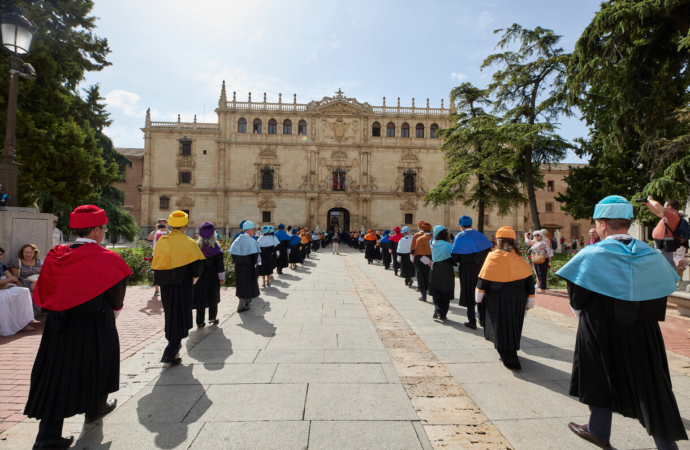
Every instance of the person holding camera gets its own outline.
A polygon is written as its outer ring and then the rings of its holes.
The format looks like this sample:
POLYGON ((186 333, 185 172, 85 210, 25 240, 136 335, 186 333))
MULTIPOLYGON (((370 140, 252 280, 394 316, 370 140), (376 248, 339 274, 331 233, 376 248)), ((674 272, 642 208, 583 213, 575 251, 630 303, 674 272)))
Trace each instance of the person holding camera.
POLYGON ((679 203, 677 200, 669 199, 662 205, 650 196, 645 199, 638 199, 637 201, 645 204, 650 211, 661 219, 652 232, 652 237, 654 240, 655 248, 659 250, 672 267, 676 269, 674 256, 675 252, 682 243, 686 241, 679 233, 683 219, 679 212, 679 203))

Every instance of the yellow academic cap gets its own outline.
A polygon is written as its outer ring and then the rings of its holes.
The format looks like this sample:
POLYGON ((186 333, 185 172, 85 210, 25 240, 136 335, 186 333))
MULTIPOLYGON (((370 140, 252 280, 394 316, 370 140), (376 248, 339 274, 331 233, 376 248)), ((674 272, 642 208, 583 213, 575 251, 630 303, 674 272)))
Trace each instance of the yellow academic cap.
POLYGON ((183 227, 187 225, 189 220, 187 214, 183 211, 177 210, 170 214, 168 220, 168 224, 172 227, 178 228, 179 227, 183 227))

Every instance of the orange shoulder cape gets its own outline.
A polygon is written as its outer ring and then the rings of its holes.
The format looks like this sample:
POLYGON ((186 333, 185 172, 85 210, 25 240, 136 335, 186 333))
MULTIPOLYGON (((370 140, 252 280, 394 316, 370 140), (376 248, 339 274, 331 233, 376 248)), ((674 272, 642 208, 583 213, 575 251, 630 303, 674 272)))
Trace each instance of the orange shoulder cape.
POLYGON ((514 281, 524 279, 532 274, 532 268, 523 258, 513 251, 507 252, 500 250, 496 250, 489 253, 478 277, 489 281, 505 283, 514 281))

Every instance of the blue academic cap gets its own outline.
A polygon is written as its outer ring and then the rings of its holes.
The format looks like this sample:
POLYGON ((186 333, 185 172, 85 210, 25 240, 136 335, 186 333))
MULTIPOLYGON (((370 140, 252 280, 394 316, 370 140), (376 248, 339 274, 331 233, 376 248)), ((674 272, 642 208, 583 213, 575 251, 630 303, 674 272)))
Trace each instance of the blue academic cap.
POLYGON ((278 229, 284 229, 285 227, 286 226, 282 223, 281 222, 278 226, 278 229))
POLYGON ((262 228, 262 233, 264 234, 268 234, 270 229, 269 226, 265 225, 262 228))
POLYGON ((436 225, 433 229, 433 237, 436 238, 436 237, 441 231, 445 230, 445 227, 442 225, 436 225))
POLYGON ((243 223, 242 227, 244 231, 255 228, 254 227, 254 223, 250 221, 246 221, 246 219, 243 223))
POLYGON ((410 231, 409 227, 405 226, 404 226, 401 231, 402 233, 406 233, 410 231))
POLYGON ((471 227, 472 225, 472 218, 466 215, 463 216, 459 218, 459 226, 462 227, 471 227))
POLYGON ((611 195, 600 201, 595 207, 593 219, 631 219, 634 217, 633 208, 629 201, 623 197, 615 195, 611 195))

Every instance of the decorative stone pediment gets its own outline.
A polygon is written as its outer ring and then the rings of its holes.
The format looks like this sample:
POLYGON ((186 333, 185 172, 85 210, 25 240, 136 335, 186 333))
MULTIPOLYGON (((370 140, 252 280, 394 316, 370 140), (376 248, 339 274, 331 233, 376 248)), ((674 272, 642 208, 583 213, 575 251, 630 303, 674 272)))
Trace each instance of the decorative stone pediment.
POLYGON ((401 158, 403 162, 418 162, 419 158, 415 152, 411 151, 406 151, 402 154, 401 158))
POLYGON ((275 147, 269 147, 262 147, 259 153, 259 158, 264 159, 276 159, 277 157, 277 152, 275 147))
POLYGON ((406 211, 416 211, 418 208, 418 203, 414 200, 411 198, 403 202, 401 202, 400 206, 401 210, 406 211))
POLYGON ((194 169, 196 164, 195 161, 194 157, 191 155, 178 155, 176 163, 177 168, 180 169, 194 169))
POLYGON ((175 201, 176 206, 181 207, 193 207, 195 204, 195 199, 186 195, 182 196, 184 197, 180 197, 175 201))
POLYGON ((346 150, 336 149, 332 151, 331 155, 331 159, 347 159, 348 156, 346 150))
POLYGON ((320 101, 313 101, 307 104, 307 110, 315 110, 324 113, 349 114, 358 114, 364 112, 372 112, 372 107, 367 103, 361 103, 356 100, 357 99, 345 97, 344 93, 339 89, 334 97, 325 97, 320 101))
POLYGON ((263 197, 258 199, 257 204, 259 208, 267 209, 271 209, 276 208, 277 205, 276 202, 269 197, 263 197))

